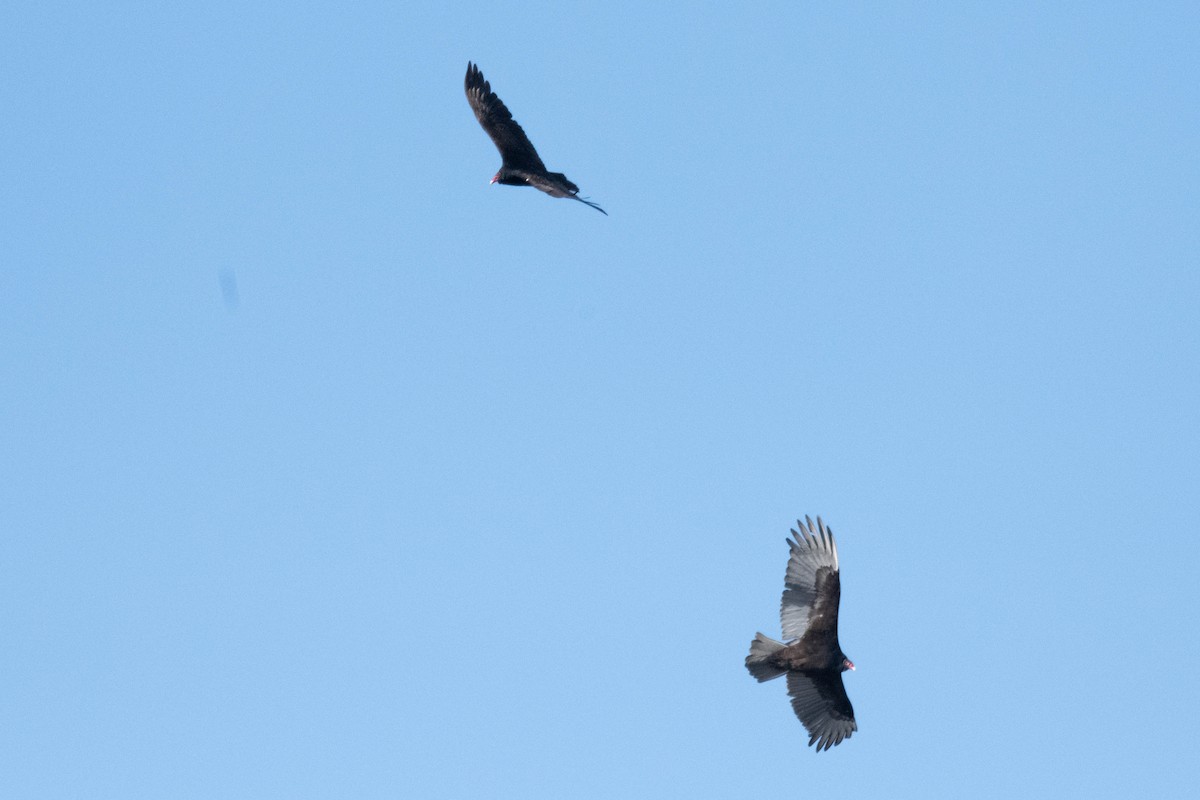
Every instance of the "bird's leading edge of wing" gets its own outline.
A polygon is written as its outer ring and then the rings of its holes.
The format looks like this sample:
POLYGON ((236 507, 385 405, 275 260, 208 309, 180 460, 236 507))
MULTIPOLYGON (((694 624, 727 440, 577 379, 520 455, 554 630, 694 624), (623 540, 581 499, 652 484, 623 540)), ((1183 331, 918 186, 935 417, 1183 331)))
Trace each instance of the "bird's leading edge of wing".
POLYGON ((514 120, 510 111, 492 90, 489 83, 475 64, 469 62, 465 79, 465 89, 468 101, 478 121, 497 147, 507 168, 545 172, 545 167, 529 139, 519 124, 514 120))

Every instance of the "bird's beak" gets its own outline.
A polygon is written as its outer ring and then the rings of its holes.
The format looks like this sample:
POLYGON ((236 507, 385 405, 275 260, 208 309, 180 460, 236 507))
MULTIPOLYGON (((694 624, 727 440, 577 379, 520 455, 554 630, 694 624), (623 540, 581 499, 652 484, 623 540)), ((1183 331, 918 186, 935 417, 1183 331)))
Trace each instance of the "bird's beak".
POLYGON ((854 672, 856 669, 855 665, 848 658, 845 661, 846 668, 854 672))
POLYGON ((495 184, 498 180, 496 176, 493 176, 489 183, 491 186, 491 184, 495 184))

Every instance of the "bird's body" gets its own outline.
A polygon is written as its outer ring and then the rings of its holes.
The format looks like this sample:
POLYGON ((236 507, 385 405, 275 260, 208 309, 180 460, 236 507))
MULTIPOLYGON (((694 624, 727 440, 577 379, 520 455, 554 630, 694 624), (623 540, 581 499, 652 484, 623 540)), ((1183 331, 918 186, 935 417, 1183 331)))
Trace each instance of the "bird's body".
POLYGON ((844 658, 836 643, 809 638, 805 638, 784 646, 773 655, 770 661, 773 666, 785 670, 833 670, 842 671, 842 662, 844 658))
POLYGON ((840 598, 840 576, 837 549, 831 532, 818 517, 816 526, 806 517, 807 525, 798 522, 793 541, 789 540, 790 555, 781 605, 781 623, 786 642, 777 641, 758 633, 752 642, 745 666, 760 683, 787 674, 788 691, 794 711, 810 734, 809 744, 823 750, 840 743, 857 729, 853 710, 844 688, 841 673, 855 667, 842 651, 838 642, 837 621, 840 598))
POLYGON ((468 101, 479 123, 493 141, 502 156, 502 166, 490 182, 514 186, 531 186, 554 197, 577 200, 607 215, 598 204, 578 196, 579 188, 562 173, 549 172, 522 128, 513 118, 511 113, 490 87, 477 66, 469 62, 465 80, 465 89, 468 101))

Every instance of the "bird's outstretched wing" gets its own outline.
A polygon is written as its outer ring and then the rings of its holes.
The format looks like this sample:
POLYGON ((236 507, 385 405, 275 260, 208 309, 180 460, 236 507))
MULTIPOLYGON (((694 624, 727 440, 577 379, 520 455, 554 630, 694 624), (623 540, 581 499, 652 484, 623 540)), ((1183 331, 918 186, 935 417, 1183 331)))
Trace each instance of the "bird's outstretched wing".
POLYGON ((813 672, 792 671, 787 674, 788 693, 795 713, 810 735, 809 746, 815 744, 818 751, 826 750, 851 736, 857 727, 852 706, 845 691, 840 673, 827 671, 813 672))
POLYGON ((513 118, 511 113, 490 87, 477 66, 469 61, 465 79, 465 89, 468 101, 478 121, 499 150, 505 167, 541 173, 545 173, 546 169, 536 150, 521 127, 513 118))
POLYGON ((797 530, 792 531, 794 539, 788 539, 790 553, 781 605, 781 626, 785 640, 801 639, 810 630, 824 634, 832 634, 836 641, 838 607, 840 599, 840 580, 836 544, 831 533, 819 516, 815 527, 810 517, 806 517, 807 524, 797 521, 797 530))

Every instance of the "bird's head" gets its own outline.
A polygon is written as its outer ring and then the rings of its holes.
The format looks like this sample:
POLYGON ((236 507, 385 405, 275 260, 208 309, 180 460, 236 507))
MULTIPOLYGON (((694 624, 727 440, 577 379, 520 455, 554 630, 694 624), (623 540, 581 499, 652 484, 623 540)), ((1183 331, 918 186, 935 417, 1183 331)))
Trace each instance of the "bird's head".
POLYGON ((490 183, 490 184, 494 184, 498 182, 500 179, 501 175, 498 173, 491 178, 490 183))
POLYGON ((853 671, 856 669, 854 664, 851 660, 844 656, 843 656, 841 668, 843 672, 848 670, 853 671))

